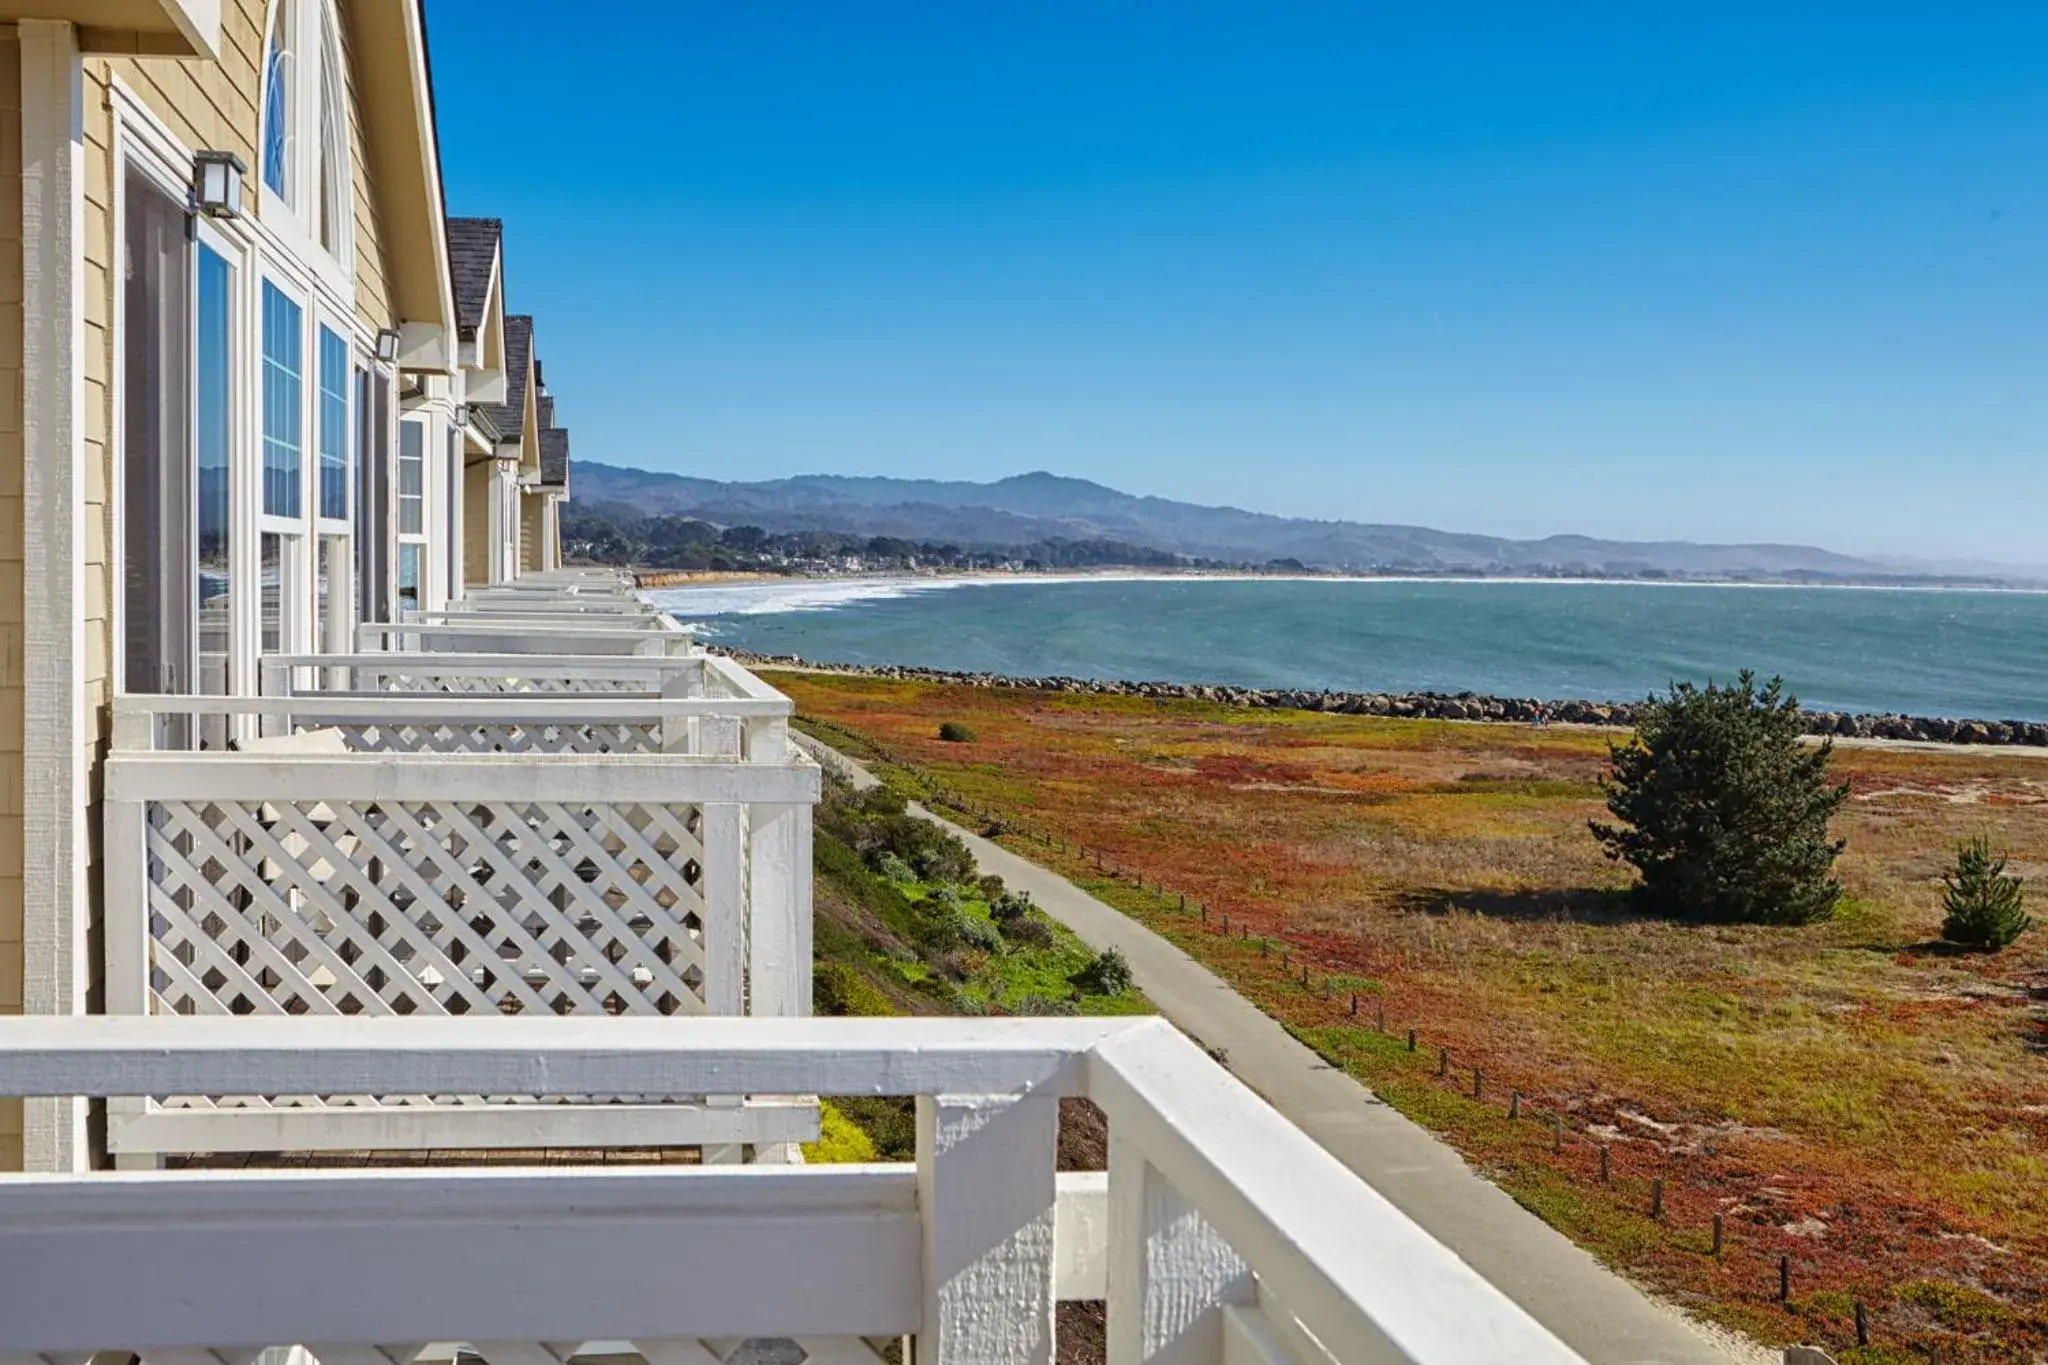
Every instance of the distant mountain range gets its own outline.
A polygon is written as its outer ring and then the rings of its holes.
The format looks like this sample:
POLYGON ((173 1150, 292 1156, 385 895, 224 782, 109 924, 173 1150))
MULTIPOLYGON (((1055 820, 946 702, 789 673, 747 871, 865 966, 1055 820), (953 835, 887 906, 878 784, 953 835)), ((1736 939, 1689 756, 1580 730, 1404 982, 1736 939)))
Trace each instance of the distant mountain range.
POLYGON ((1347 571, 1466 572, 1786 579, 1871 580, 1957 576, 1934 566, 1888 563, 1801 545, 1613 541, 1569 534, 1522 540, 1409 526, 1295 518, 1127 494, 1087 480, 1034 471, 989 483, 818 475, 754 482, 728 482, 579 461, 574 472, 574 499, 595 510, 650 515, 683 515, 723 525, 749 524, 771 531, 828 531, 974 546, 1022 545, 1054 538, 1116 540, 1207 560, 1257 564, 1290 559, 1310 568, 1347 571))

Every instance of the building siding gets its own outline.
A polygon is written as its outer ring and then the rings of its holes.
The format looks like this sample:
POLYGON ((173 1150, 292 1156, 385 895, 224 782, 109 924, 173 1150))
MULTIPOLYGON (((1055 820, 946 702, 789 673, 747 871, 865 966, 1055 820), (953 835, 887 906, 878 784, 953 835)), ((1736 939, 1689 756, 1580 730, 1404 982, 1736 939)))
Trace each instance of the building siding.
POLYGON ((490 581, 491 548, 490 537, 493 461, 483 460, 465 466, 463 477, 463 574, 466 585, 481 585, 490 581))
MULTIPOLYGON (((260 133, 260 65, 268 7, 264 0, 223 0, 221 57, 217 63, 153 58, 89 56, 83 60, 82 281, 85 335, 81 491, 85 505, 82 562, 86 636, 83 670, 89 772, 87 941, 90 958, 89 1008, 101 1008, 104 891, 99 869, 101 773, 109 735, 114 647, 113 328, 119 247, 114 230, 115 165, 111 87, 117 79, 186 147, 230 150, 248 166, 247 200, 259 204, 257 146, 260 133)), ((0 1014, 20 1013, 23 999, 23 757, 24 695, 22 316, 20 49, 13 27, 0 24, 0 1014)), ((347 94, 352 160, 355 289, 358 320, 370 331, 393 325, 382 227, 367 160, 359 85, 350 59, 347 94)), ((20 1103, 0 1100, 0 1171, 23 1165, 20 1103)), ((341 39, 348 58, 348 25, 341 24, 341 39)))
POLYGON ((523 492, 520 498, 520 532, 519 565, 523 572, 537 572, 545 568, 543 547, 546 523, 545 508, 546 498, 539 493, 523 492))
MULTIPOLYGON (((24 468, 22 350, 23 341, 21 221, 21 79, 19 43, 12 27, 0 28, 0 1014, 20 1014, 25 990, 23 942, 24 635, 24 468)), ((0 1099, 0 1171, 23 1166, 21 1102, 0 1099)))

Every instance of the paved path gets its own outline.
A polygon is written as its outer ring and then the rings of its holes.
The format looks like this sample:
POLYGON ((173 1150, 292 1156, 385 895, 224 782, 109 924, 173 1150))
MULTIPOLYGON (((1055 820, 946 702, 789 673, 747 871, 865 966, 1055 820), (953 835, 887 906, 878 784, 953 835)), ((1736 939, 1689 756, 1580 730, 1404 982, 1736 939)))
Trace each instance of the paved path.
MULTIPOLYGON (((1595 1365, 1727 1365, 1735 1358, 1670 1310, 1653 1302, 1471 1170, 1454 1150, 1379 1100, 1366 1088, 1322 1059, 1180 949, 1060 876, 972 833, 952 825, 985 871, 999 875, 1098 951, 1115 945, 1129 961, 1137 984, 1171 1021, 1209 1047, 1225 1049, 1232 1072, 1430 1233, 1453 1250, 1595 1365)), ((803 746, 865 788, 876 780, 843 757, 804 736, 803 746)))

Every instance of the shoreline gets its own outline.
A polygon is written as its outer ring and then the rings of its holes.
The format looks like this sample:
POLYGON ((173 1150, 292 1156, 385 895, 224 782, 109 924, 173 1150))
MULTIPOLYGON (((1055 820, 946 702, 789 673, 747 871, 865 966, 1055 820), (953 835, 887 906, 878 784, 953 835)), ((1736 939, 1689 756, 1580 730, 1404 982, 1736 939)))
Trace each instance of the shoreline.
POLYGON ((766 584, 870 584, 880 587, 952 587, 1089 582, 1146 582, 1155 581, 1391 584, 1424 583, 1723 589, 1797 590, 2048 595, 2048 583, 1969 580, 1874 581, 1854 579, 1818 581, 1739 578, 1668 578, 1508 574, 1492 575, 1450 571, 1439 573, 1369 573, 1147 568, 1139 566, 1108 566, 1100 568, 1029 570, 934 570, 926 573, 884 572, 779 573, 772 570, 627 570, 642 591, 766 584))
MULTIPOLYGON (((1092 695, 1199 701, 1254 709, 1297 710, 1391 718, 1544 725, 1555 724, 1626 728, 1634 726, 1641 703, 1501 697, 1475 693, 1325 691, 1291 688, 1252 688, 1212 684, 1089 679, 1056 675, 1022 676, 899 665, 869 665, 762 653, 707 643, 705 647, 751 668, 778 668, 895 680, 1092 695)), ((2048 748, 2048 722, 1920 717, 1901 714, 1804 711, 1808 735, 1854 741, 1908 742, 1949 746, 2048 748)))

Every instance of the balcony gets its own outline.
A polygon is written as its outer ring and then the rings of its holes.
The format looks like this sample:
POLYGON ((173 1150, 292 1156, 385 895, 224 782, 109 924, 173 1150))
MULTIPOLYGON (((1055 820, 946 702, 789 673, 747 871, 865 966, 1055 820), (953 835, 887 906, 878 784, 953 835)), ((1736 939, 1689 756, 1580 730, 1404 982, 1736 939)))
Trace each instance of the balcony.
MULTIPOLYGON (((788 741, 789 702, 734 665, 699 653, 541 653, 537 647, 504 654, 405 652, 267 657, 262 697, 118 697, 105 785, 107 1011, 112 1015, 431 1016, 442 1015, 801 1016, 810 1014, 810 819, 819 773, 788 741)), ((137 1163, 174 1153, 751 1144, 759 1156, 817 1136, 816 1102, 782 1092, 736 1099, 580 1091, 509 1097, 437 1086, 401 1094, 213 1092, 116 1099, 108 1108, 108 1149, 137 1163)), ((688 639, 646 623, 632 632, 655 640, 688 639)))
POLYGON ((157 1172, 0 1179, 0 1352, 48 1362, 127 1351, 150 1361, 254 1362, 265 1348, 299 1347, 323 1365, 402 1365, 459 1354, 501 1365, 558 1365, 576 1358, 696 1365, 747 1358, 874 1363, 891 1340, 909 1337, 918 1365, 1046 1365, 1055 1358, 1055 1302, 1106 1300, 1110 1361, 1322 1365, 1328 1362, 1571 1362, 1571 1351, 1161 1020, 469 1019, 414 1017, 0 1019, 0 1095, 120 1097, 221 1091, 534 1095, 563 1091, 681 1097, 754 1093, 916 1096, 918 1141, 914 1165, 157 1172), (1054 1171, 1059 1099, 1089 1097, 1109 1120, 1108 1172, 1075 1176, 1054 1171))

